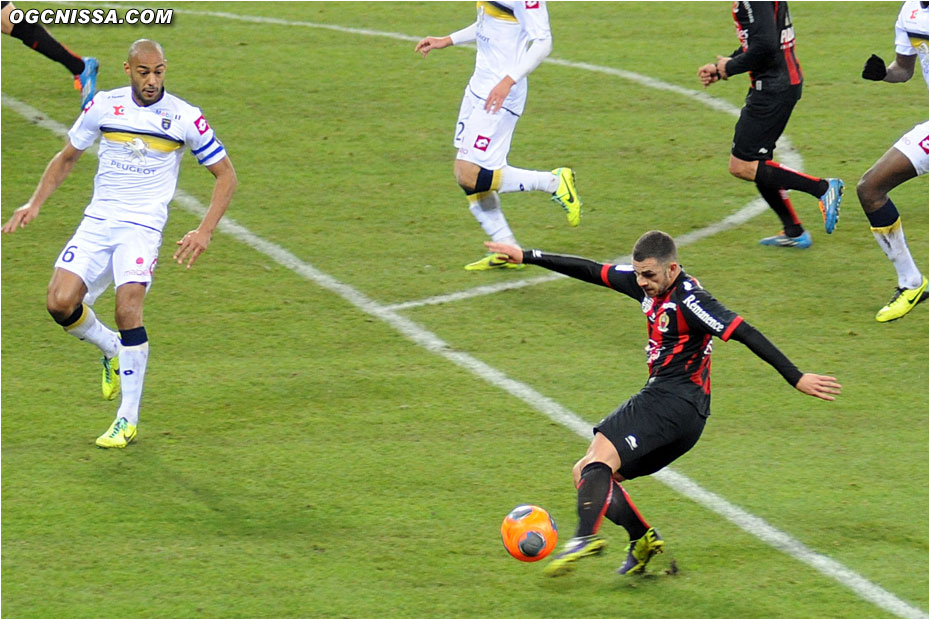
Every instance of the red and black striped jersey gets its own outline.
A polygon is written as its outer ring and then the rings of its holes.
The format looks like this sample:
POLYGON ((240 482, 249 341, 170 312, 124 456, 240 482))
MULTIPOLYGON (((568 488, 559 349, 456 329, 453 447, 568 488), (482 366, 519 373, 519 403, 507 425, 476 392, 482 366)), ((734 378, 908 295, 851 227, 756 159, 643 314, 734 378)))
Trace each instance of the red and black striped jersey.
POLYGON ((639 285, 632 266, 602 263, 575 256, 547 253, 534 249, 523 251, 523 263, 537 265, 583 281, 604 286, 625 294, 640 303, 647 322, 648 342, 646 352, 650 375, 647 386, 684 398, 695 406, 701 416, 710 414, 710 371, 713 335, 725 341, 731 338, 743 343, 759 357, 774 367, 790 385, 796 386, 803 374, 773 343, 736 313, 728 309, 701 286, 697 279, 681 271, 667 291, 658 297, 649 297, 639 285))
POLYGON ((732 58, 725 66, 728 77, 749 71, 753 90, 780 91, 803 84, 803 74, 795 53, 795 35, 787 1, 757 2, 738 1, 733 3, 732 12, 741 46, 731 54, 732 58))
POLYGON ((601 268, 600 278, 602 284, 627 295, 639 302, 647 321, 648 342, 645 348, 651 381, 666 381, 697 386, 707 398, 707 403, 699 403, 699 411, 709 407, 712 337, 717 336, 726 342, 743 319, 717 300, 701 286, 697 279, 681 271, 668 291, 657 297, 649 297, 637 283, 632 266, 604 264, 601 268))

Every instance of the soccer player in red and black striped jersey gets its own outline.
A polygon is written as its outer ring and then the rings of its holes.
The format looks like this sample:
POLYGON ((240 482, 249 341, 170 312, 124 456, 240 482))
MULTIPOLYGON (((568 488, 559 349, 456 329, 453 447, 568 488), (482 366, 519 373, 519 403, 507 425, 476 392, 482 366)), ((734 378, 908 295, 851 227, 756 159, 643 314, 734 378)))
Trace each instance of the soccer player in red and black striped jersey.
POLYGON ((714 298, 697 280, 680 269, 674 240, 662 231, 649 231, 634 246, 631 265, 605 264, 578 257, 554 254, 497 243, 485 243, 489 250, 514 263, 534 264, 580 280, 611 288, 640 302, 648 324, 648 342, 646 349, 649 377, 645 386, 594 427, 594 437, 584 457, 575 464, 573 474, 578 493, 579 523, 574 536, 543 572, 553 577, 570 571, 576 559, 600 553, 607 542, 596 535, 604 516, 627 530, 630 537, 626 561, 617 571, 621 574, 641 573, 652 556, 662 550, 664 542, 658 532, 645 521, 619 482, 657 472, 688 451, 698 441, 710 412, 710 377, 712 337, 742 342, 759 357, 773 366, 791 385, 805 394, 832 401, 842 388, 834 377, 802 372, 758 330, 714 298))
POLYGON ((784 228, 779 234, 760 240, 763 245, 804 249, 812 245, 812 237, 804 228, 788 197, 787 190, 800 190, 818 198, 827 234, 832 233, 836 226, 843 190, 843 182, 835 178, 818 178, 783 166, 773 161, 773 151, 802 92, 803 74, 795 53, 795 35, 787 2, 734 2, 732 12, 741 46, 728 57, 717 56, 717 62, 705 64, 699 68, 698 75, 705 87, 719 80, 749 71, 751 86, 735 129, 728 171, 738 178, 754 182, 763 198, 776 213, 784 228))

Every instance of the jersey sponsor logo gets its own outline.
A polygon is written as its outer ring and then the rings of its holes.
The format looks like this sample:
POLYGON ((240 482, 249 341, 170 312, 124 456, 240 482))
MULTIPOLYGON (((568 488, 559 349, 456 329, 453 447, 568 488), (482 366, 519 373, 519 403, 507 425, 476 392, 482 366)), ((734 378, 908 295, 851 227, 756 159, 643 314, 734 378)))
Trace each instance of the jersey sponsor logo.
POLYGON ((539 8, 539 4, 538 0, 533 1, 529 0, 524 1, 525 9, 529 10, 533 9, 537 9, 539 8))
POLYGON ((111 160, 110 165, 112 167, 125 171, 146 176, 155 174, 157 170, 153 168, 144 168, 133 165, 111 160))
POLYGON ((210 127, 203 114, 194 121, 194 125, 198 132, 202 135, 206 133, 210 128, 210 127))
POLYGON ((114 106, 113 107, 114 111, 113 112, 114 116, 121 116, 125 115, 125 109, 123 105, 116 105, 114 106))
POLYGON ((477 149, 486 152, 492 139, 481 135, 478 135, 473 146, 477 149))
POLYGON ((662 346, 654 339, 650 338, 645 348, 645 350, 647 357, 647 363, 651 365, 654 362, 661 356, 662 346))
POLYGON ((631 450, 635 450, 638 446, 637 438, 633 435, 629 435, 624 438, 627 444, 629 445, 631 450))
POLYGON ((725 328, 724 324, 718 320, 702 307, 701 307, 694 294, 691 294, 683 301, 684 305, 700 320, 713 330, 719 332, 725 328))

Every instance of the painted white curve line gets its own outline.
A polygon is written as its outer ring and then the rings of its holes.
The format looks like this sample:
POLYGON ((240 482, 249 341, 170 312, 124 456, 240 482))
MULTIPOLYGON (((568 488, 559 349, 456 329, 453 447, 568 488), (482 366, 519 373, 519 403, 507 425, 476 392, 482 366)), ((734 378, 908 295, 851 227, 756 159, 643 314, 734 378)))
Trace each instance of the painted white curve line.
MULTIPOLYGON (((434 333, 372 299, 357 289, 319 270, 282 247, 255 234, 229 217, 224 217, 218 226, 220 230, 308 280, 337 295, 364 312, 385 322, 416 344, 450 361, 526 403, 552 420, 571 430, 584 439, 590 439, 591 424, 570 410, 526 384, 511 378, 499 370, 466 353, 456 350, 434 333)), ((926 618, 928 613, 911 605, 831 558, 811 550, 804 544, 766 522, 701 486, 686 476, 668 467, 652 476, 664 484, 723 517, 741 529, 842 584, 864 599, 902 618, 926 618)), ((28 104, 0 93, 3 106, 9 107, 28 120, 64 138, 69 129, 28 104)), ((173 201, 200 218, 206 213, 206 207, 195 197, 178 188, 173 201)), ((355 29, 339 29, 354 33, 355 29)))
MULTIPOLYGON (((742 109, 726 101, 714 98, 703 91, 690 89, 665 82, 659 79, 628 71, 600 65, 565 60, 549 56, 542 61, 545 63, 617 77, 651 88, 673 93, 694 100, 715 110, 738 117, 742 109)), ((341 33, 386 38, 417 43, 422 37, 399 33, 313 22, 286 20, 279 18, 243 15, 219 11, 204 11, 176 8, 176 13, 252 23, 327 30, 341 33)), ((513 280, 490 285, 481 285, 458 292, 403 302, 387 306, 393 310, 404 310, 429 305, 438 305, 550 282, 562 278, 561 273, 513 280)), ((676 238, 678 246, 684 246, 747 221, 767 210, 767 205, 760 199, 756 199, 738 211, 719 222, 676 238)), ((789 167, 803 171, 803 159, 786 134, 776 142, 781 160, 789 167)), ((128 8, 133 5, 114 3, 82 2, 62 2, 69 5, 88 5, 110 8, 128 8)), ((474 48, 472 44, 455 47, 474 48)))
MULTIPOLYGON (((505 373, 466 353, 455 350, 437 335, 352 287, 321 271, 280 246, 256 235, 230 218, 226 217, 218 225, 220 230, 321 287, 334 293, 360 310, 385 322, 414 343, 452 362, 481 379, 505 391, 586 440, 590 437, 591 425, 570 410, 526 384, 508 377, 505 373)), ((725 518, 741 529, 846 587, 865 600, 902 618, 927 618, 927 613, 911 605, 831 558, 813 551, 794 538, 716 494, 705 489, 686 476, 667 468, 652 476, 677 492, 725 518)), ((27 104, 0 92, 2 105, 13 110, 29 121, 62 137, 67 136, 68 128, 27 104)), ((176 193, 174 202, 192 214, 202 218, 207 209, 198 199, 180 189, 176 193)))

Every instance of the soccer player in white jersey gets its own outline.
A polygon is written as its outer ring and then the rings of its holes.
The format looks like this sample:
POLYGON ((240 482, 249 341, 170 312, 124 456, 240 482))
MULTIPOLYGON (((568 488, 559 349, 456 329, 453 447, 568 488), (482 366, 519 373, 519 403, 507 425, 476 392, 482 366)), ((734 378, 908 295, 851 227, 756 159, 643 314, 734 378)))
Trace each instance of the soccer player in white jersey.
POLYGON ((29 201, 16 210, 1 232, 12 233, 30 223, 38 214, 42 205, 69 174, 82 154, 100 137, 99 160, 92 198, 77 229, 59 256, 48 288, 47 308, 53 319, 72 335, 95 344, 103 353, 103 396, 110 401, 122 392, 120 406, 110 428, 95 441, 102 448, 123 448, 136 437, 140 404, 148 356, 148 341, 142 318, 145 295, 151 284, 171 200, 177 184, 180 161, 186 147, 216 178, 210 205, 199 226, 179 239, 173 259, 189 268, 208 247, 213 232, 227 208, 238 181, 229 156, 199 109, 163 90, 166 62, 160 44, 143 38, 132 44, 124 69, 130 79, 130 86, 97 93, 70 129, 65 147, 51 160, 29 201), (95 300, 112 283, 116 290, 115 317, 118 334, 102 323, 92 309, 95 300))
MULTIPOLYGON (((878 243, 896 269, 898 284, 889 302, 876 313, 876 321, 887 322, 901 318, 928 297, 928 281, 917 266, 908 247, 898 211, 887 193, 907 180, 928 173, 928 150, 930 146, 930 120, 919 124, 905 134, 874 163, 857 184, 857 194, 878 243)), ((906 82, 914 75, 915 62, 919 59, 925 81, 930 87, 930 60, 928 46, 929 23, 928 2, 906 1, 901 8, 895 27, 895 41, 896 59, 886 68, 883 60, 874 54, 867 60, 861 75, 867 80, 890 82, 906 82)))
MULTIPOLYGON (((477 20, 468 27, 444 37, 425 37, 414 48, 424 57, 432 50, 473 42, 477 45, 475 69, 465 90, 456 126, 453 144, 458 151, 454 167, 456 179, 468 198, 470 210, 492 241, 517 245, 515 237, 501 209, 499 192, 545 191, 565 210, 570 226, 578 226, 582 203, 575 189, 574 170, 563 166, 550 172, 521 169, 507 165, 507 158, 516 124, 524 109, 528 90, 527 77, 552 50, 552 40, 545 1, 511 1, 491 2, 477 1, 477 20)), ((485 270, 499 268, 523 268, 491 254, 466 266, 466 270, 485 270)))

